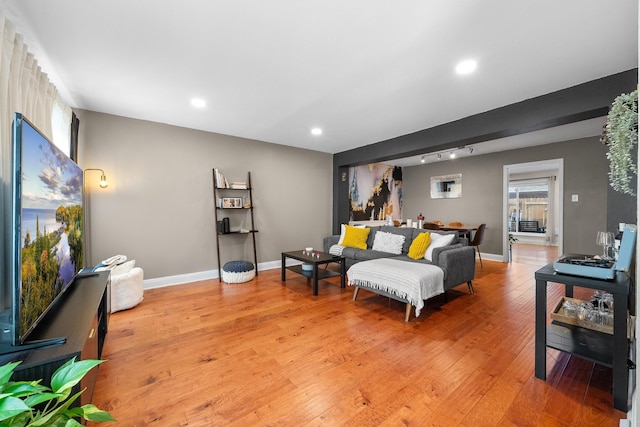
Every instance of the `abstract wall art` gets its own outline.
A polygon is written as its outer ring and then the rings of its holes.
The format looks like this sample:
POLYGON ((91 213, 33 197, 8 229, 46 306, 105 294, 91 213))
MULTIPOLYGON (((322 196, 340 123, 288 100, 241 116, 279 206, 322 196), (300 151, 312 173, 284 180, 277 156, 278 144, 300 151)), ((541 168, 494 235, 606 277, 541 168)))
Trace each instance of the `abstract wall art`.
POLYGON ((402 168, 379 163, 365 165, 349 168, 349 198, 350 202, 349 215, 351 221, 378 220, 386 220, 390 217, 397 220, 402 219, 402 168))

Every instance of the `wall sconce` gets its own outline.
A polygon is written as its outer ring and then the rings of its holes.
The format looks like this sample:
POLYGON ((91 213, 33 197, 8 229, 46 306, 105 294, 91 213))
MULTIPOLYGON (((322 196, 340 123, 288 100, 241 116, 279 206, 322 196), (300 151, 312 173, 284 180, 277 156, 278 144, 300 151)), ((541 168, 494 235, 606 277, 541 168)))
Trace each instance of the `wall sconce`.
POLYGON ((100 171, 101 173, 100 182, 99 186, 101 187, 99 188, 107 188, 108 184, 106 176, 103 170, 102 169, 98 169, 88 168, 90 169, 85 169, 83 172, 83 181, 85 180, 85 176, 87 171, 100 171))
POLYGON ((442 157, 440 153, 437 154, 437 158, 439 161, 442 157))
POLYGON ((456 153, 452 151, 449 155, 449 157, 450 159, 454 159, 456 157, 456 153))

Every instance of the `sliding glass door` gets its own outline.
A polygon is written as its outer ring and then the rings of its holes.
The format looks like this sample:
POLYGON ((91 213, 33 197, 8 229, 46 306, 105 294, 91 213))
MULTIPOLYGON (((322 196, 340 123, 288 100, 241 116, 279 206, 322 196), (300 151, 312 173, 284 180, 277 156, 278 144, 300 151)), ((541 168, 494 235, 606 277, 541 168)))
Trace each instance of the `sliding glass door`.
POLYGON ((547 230, 553 225, 553 210, 551 193, 550 178, 543 178, 539 179, 515 180, 509 181, 508 207, 509 217, 508 230, 512 233, 530 233, 547 234, 547 230))

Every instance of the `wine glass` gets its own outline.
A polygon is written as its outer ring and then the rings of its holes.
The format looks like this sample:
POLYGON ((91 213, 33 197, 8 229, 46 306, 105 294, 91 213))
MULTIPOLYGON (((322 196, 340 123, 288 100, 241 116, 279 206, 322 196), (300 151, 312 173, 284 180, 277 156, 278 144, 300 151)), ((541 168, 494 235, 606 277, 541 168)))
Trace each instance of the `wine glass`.
POLYGON ((596 244, 603 246, 603 254, 602 259, 610 259, 609 254, 608 248, 614 245, 614 235, 612 232, 608 232, 599 231, 597 234, 596 244))

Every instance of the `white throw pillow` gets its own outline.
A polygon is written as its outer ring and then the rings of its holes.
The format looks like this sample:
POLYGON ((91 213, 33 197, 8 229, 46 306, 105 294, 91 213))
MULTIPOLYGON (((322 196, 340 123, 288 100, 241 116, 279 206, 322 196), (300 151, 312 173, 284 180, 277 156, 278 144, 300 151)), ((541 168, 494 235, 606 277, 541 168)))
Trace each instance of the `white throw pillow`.
POLYGON ((432 258, 433 249, 436 248, 446 246, 452 242, 456 235, 454 234, 446 234, 444 235, 436 233, 431 233, 431 242, 425 253, 424 258, 430 261, 433 261, 432 258))
POLYGON ((135 260, 131 260, 122 264, 115 266, 111 271, 112 276, 124 274, 129 272, 135 265, 135 260))
POLYGON ((377 231, 375 235, 372 250, 380 251, 395 254, 401 254, 403 246, 405 240, 405 236, 386 232, 377 231))

